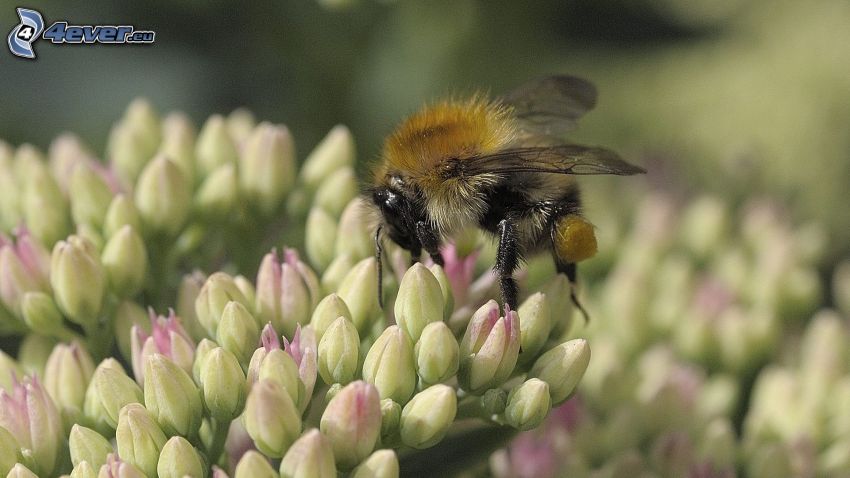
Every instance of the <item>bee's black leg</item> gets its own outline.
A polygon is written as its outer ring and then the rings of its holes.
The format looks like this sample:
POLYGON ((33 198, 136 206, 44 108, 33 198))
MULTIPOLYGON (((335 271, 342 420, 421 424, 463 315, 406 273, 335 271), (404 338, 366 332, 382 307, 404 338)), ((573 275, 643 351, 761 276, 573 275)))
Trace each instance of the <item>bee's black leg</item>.
POLYGON ((515 225, 507 219, 504 219, 499 222, 497 231, 499 240, 496 261, 494 268, 499 277, 501 293, 504 303, 508 305, 511 309, 516 310, 517 304, 518 286, 512 275, 519 262, 518 239, 515 225))
POLYGON ((570 295, 571 301, 582 314, 586 322, 588 322, 590 318, 589 314, 581 304, 577 297, 576 292, 578 284, 577 283, 577 265, 574 263, 564 263, 556 259, 556 268, 559 273, 564 273, 567 277, 571 285, 570 295))
POLYGON ((376 230, 374 238, 375 242, 375 253, 377 265, 377 286, 378 300, 380 308, 383 309, 383 268, 382 263, 383 247, 381 239, 381 233, 384 226, 379 225, 376 230))
POLYGON ((443 266, 444 264, 443 258, 440 252, 440 238, 434 228, 424 221, 418 221, 416 224, 416 228, 417 236, 425 251, 427 252, 434 263, 443 266))

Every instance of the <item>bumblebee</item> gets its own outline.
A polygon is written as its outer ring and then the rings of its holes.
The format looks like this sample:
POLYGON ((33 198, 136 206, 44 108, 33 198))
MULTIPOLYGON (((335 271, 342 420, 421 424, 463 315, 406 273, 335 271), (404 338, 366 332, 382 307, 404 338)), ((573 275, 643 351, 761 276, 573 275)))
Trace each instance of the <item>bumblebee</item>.
POLYGON ((380 159, 374 169, 374 181, 367 194, 379 211, 381 220, 375 234, 376 252, 380 268, 382 233, 410 253, 413 261, 419 260, 424 250, 435 263, 442 265, 441 244, 456 231, 469 227, 477 227, 495 236, 498 246, 494 270, 498 277, 503 302, 514 310, 517 306, 518 287, 512 275, 524 257, 546 251, 551 252, 557 271, 566 275, 572 287, 571 300, 587 316, 576 297, 577 263, 594 255, 597 247, 593 226, 583 215, 578 185, 572 176, 591 174, 631 175, 645 172, 642 168, 629 164, 609 149, 568 143, 562 136, 576 127, 576 121, 595 106, 597 93, 591 82, 572 76, 561 75, 540 78, 523 85, 501 98, 491 99, 479 94, 468 98, 443 101, 425 107, 402 122, 385 141, 380 159))

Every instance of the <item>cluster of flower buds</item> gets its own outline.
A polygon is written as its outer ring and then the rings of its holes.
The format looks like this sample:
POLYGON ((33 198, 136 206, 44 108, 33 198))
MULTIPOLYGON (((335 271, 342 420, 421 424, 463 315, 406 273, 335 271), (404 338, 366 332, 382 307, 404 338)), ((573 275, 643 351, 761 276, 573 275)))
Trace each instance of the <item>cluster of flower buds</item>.
POLYGON ((246 112, 208 118, 198 132, 186 116, 175 112, 162 119, 145 101, 135 101, 111 130, 104 162, 97 159, 74 135, 64 135, 52 144, 46 156, 32 146, 0 146, 0 236, 0 334, 19 338, 15 358, 0 351, 0 476, 143 477, 335 477, 341 472, 353 477, 395 477, 405 470, 396 449, 409 449, 408 456, 440 449, 446 438, 470 429, 531 430, 573 394, 591 358, 588 341, 569 336, 572 311, 567 282, 558 278, 515 310, 500 308, 490 275, 473 281, 479 249, 477 236, 462 236, 443 250, 446 266, 400 263, 400 249, 389 244, 382 291, 379 286, 374 237, 357 190, 354 141, 345 126, 335 126, 296 171, 293 140, 285 126, 257 122, 246 112), (304 244, 304 256, 295 249, 270 247, 284 243, 304 244))

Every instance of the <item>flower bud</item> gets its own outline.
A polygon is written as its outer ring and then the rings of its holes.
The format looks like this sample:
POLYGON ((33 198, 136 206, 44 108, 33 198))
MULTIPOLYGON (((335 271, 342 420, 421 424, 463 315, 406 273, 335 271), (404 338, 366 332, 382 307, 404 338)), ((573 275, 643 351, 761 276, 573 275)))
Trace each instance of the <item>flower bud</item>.
POLYGON ((225 349, 219 347, 212 350, 204 357, 200 373, 200 378, 205 404, 211 415, 220 422, 227 423, 241 413, 243 409, 247 392, 245 376, 236 357, 225 349))
POLYGON ((441 321, 430 323, 424 328, 420 337, 415 346, 414 351, 416 358, 417 371, 424 384, 436 384, 447 380, 457 374, 459 363, 459 345, 451 331, 445 323, 441 321))
POLYGON ((149 316, 142 307, 133 301, 129 300, 122 300, 114 310, 111 318, 114 322, 114 331, 117 344, 120 354, 128 362, 132 363, 132 338, 133 334, 132 329, 135 326, 139 327, 145 334, 150 334, 152 329, 151 322, 149 316))
POLYGON ((25 374, 42 376, 49 356, 58 341, 53 338, 32 333, 28 333, 20 342, 17 358, 18 363, 25 374))
POLYGON ((341 469, 351 469, 368 456, 373 450, 377 443, 381 429, 381 407, 378 392, 374 386, 363 381, 356 381, 347 385, 331 399, 322 416, 320 428, 323 434, 328 437, 333 448, 333 455, 341 469))
POLYGON ((16 463, 5 477, 10 478, 39 478, 37 474, 33 473, 31 470, 21 463, 16 463))
POLYGON ((93 469, 99 469, 102 465, 106 464, 108 455, 114 452, 112 447, 108 440, 94 430, 82 426, 78 424, 74 424, 71 429, 68 446, 70 450, 71 462, 75 468, 82 461, 88 462, 93 469))
POLYGON ((310 320, 310 325, 313 329, 320 342, 327 328, 340 317, 346 318, 347 320, 352 321, 351 313, 344 301, 336 293, 332 293, 320 301, 316 307, 310 320))
POLYGON ((124 406, 133 403, 143 403, 143 394, 141 389, 131 378, 127 376, 120 364, 115 360, 110 358, 105 360, 98 365, 93 374, 84 398, 84 415, 98 430, 104 433, 108 433, 115 430, 118 425, 120 412, 124 406))
POLYGON ((586 339, 575 339, 563 343, 549 350, 539 357, 530 371, 529 376, 539 378, 549 385, 553 406, 557 406, 571 396, 588 366, 590 358, 590 349, 586 339))
POLYGON ((236 466, 234 473, 234 478, 279 478, 280 474, 272 467, 267 458, 255 450, 248 450, 241 458, 236 466))
POLYGON ((63 338, 67 336, 67 330, 64 326, 62 315, 51 296, 43 292, 28 292, 23 295, 21 303, 21 311, 24 321, 31 330, 37 333, 58 338, 63 338))
POLYGON ((347 127, 337 124, 313 150, 304 161, 300 173, 300 181, 311 190, 315 190, 324 180, 334 172, 354 164, 356 153, 353 137, 347 127))
POLYGON ((201 384, 201 369, 206 357, 211 351, 220 346, 215 342, 208 339, 202 339, 198 344, 195 351, 195 359, 192 368, 192 375, 193 379, 197 384, 201 384))
POLYGON ((276 251, 272 251, 264 257, 257 276, 257 286, 256 307, 260 318, 264 323, 271 322, 275 329, 283 331, 284 335, 291 336, 298 324, 307 324, 310 312, 318 301, 319 285, 314 273, 302 262, 298 258, 297 253, 293 250, 287 248, 284 252, 284 262, 280 261, 276 251))
POLYGON ((0 427, 4 428, 16 438, 24 456, 28 457, 28 463, 32 464, 34 471, 46 476, 53 473, 64 439, 62 422, 56 407, 48 394, 36 378, 25 377, 21 382, 15 380, 11 391, 0 390, 0 427))
POLYGON ((416 379, 413 345, 406 333, 395 325, 386 328, 369 350, 365 358, 362 373, 364 380, 376 386, 382 398, 390 398, 401 404, 406 403, 414 391, 416 379))
POLYGON ((289 396, 294 404, 300 409, 302 404, 309 400, 304 385, 300 379, 298 366, 291 355, 280 349, 275 349, 268 352, 258 369, 257 380, 267 380, 276 382, 282 386, 289 396))
POLYGON ((116 434, 116 445, 119 457, 124 461, 135 466, 147 476, 156 476, 157 465, 160 453, 167 440, 166 436, 157 424, 151 413, 139 404, 129 404, 121 409, 116 434))
POLYGON ((431 272, 423 264, 417 263, 408 269, 402 278, 394 307, 396 322, 411 338, 414 342, 418 341, 423 329, 430 323, 442 321, 444 310, 444 300, 440 284, 431 272))
POLYGON ((111 290, 120 297, 132 297, 141 290, 146 276, 148 263, 147 252, 143 240, 131 226, 124 226, 111 237, 105 246, 101 258, 111 290))
POLYGON ((140 468, 130 463, 118 458, 117 454, 110 454, 107 459, 107 463, 101 466, 96 478, 144 478, 147 476, 155 476, 153 475, 147 475, 140 470, 140 468))
POLYGON ((82 412, 87 387, 94 372, 94 365, 92 359, 87 350, 75 342, 69 345, 57 343, 47 361, 44 376, 44 386, 67 423, 75 423, 82 412))
POLYGON ((511 426, 520 430, 530 430, 539 426, 547 416, 551 408, 551 402, 548 384, 540 379, 532 378, 512 389, 509 395, 505 415, 506 422, 511 426))
POLYGON ((153 354, 146 360, 144 368, 145 383, 144 390, 145 406, 157 420, 163 430, 170 435, 194 436, 197 432, 201 422, 203 408, 200 393, 187 372, 163 355, 159 354, 153 354))
POLYGON ((321 280, 321 287, 324 292, 331 292, 339 290, 343 280, 350 272, 355 264, 349 255, 345 254, 334 257, 323 273, 321 280))
POLYGON ((20 317, 22 314, 20 302, 26 292, 49 292, 49 286, 48 276, 49 270, 49 253, 30 233, 28 229, 23 227, 17 230, 15 244, 9 243, 1 244, 6 241, 0 241, 0 282, 0 300, 11 312, 20 317))
POLYGON ((103 230, 105 237, 110 238, 125 226, 130 226, 135 231, 141 231, 141 219, 138 211, 132 199, 122 194, 117 194, 112 200, 107 210, 104 220, 103 230))
POLYGON ((328 439, 315 428, 306 432, 292 444, 281 462, 280 473, 282 478, 334 478, 338 475, 334 462, 334 454, 328 439))
POLYGON ((164 120, 162 124, 162 141, 159 147, 159 153, 169 158, 177 164, 181 169, 189 184, 194 184, 195 168, 195 129, 190 119, 184 113, 171 113, 164 120))
POLYGON ((443 267, 436 264, 434 264, 429 267, 430 272, 434 275, 440 285, 441 290, 444 301, 443 321, 448 321, 454 310, 454 296, 451 282, 443 267))
POLYGON ((113 195, 107 183, 100 174, 87 164, 83 163, 77 165, 71 174, 69 193, 72 218, 76 224, 89 224, 96 228, 101 229, 113 195))
POLYGON ((328 329, 319 344, 318 353, 318 363, 319 373, 326 384, 340 383, 346 384, 353 380, 358 368, 360 339, 356 329, 351 321, 343 317, 338 317, 328 329))
POLYGON ((195 198, 195 203, 199 212, 205 217, 216 219, 225 219, 232 213, 239 199, 236 168, 235 164, 228 163, 220 166, 210 173, 200 186, 195 198))
POLYGON ((89 241, 78 236, 71 236, 65 241, 59 241, 54 247, 51 260, 50 279, 57 305, 70 320, 85 326, 93 325, 100 311, 104 295, 105 283, 105 273, 93 244, 89 241))
POLYGON ((226 119, 226 126, 229 133, 234 140, 236 144, 243 144, 248 138, 256 126, 256 120, 253 113, 249 110, 245 108, 237 108, 230 113, 226 119))
POLYGON ((563 337, 565 333, 569 332, 573 324, 574 306, 570 299, 571 287, 567 277, 563 274, 556 274, 542 292, 545 294, 549 307, 550 313, 551 331, 550 336, 556 339, 563 337))
POLYGON ((463 388, 473 393, 479 393, 499 385, 511 375, 517 361, 519 346, 519 318, 515 311, 506 310, 506 317, 499 317, 499 308, 495 301, 491 300, 477 311, 470 321, 460 345, 460 360, 458 379, 463 388))
POLYGON ((349 308, 353 322, 361 336, 365 336, 368 332, 374 317, 378 314, 380 309, 377 297, 377 262, 373 256, 359 261, 345 276, 341 282, 337 292, 349 308))
POLYGON ((380 400, 381 412, 381 441, 385 443, 392 441, 395 441, 394 438, 398 433, 401 414, 402 409, 401 405, 389 398, 380 400))
POLYGON ((355 197, 345 208, 340 218, 335 247, 336 255, 347 254, 356 260, 372 257, 375 252, 374 231, 370 230, 366 220, 367 208, 365 201, 359 197, 355 197))
POLYGON ((238 154, 235 143, 228 132, 224 118, 220 114, 209 117, 201 129, 197 140, 195 153, 197 160, 197 166, 201 176, 206 177, 219 167, 226 164, 236 164, 238 154))
POLYGON ((269 380, 260 380, 252 388, 248 396, 243 417, 246 430, 253 440, 257 449, 269 457, 280 458, 301 433, 301 420, 300 415, 289 395, 279 383, 269 380))
POLYGON ((339 217, 346 206, 351 200, 358 196, 359 190, 355 172, 352 167, 344 167, 333 172, 328 177, 324 178, 317 190, 312 203, 317 207, 328 212, 331 216, 339 217))
POLYGON ((517 312, 519 317, 521 352, 518 361, 523 364, 531 362, 543 348, 551 330, 551 313, 549 307, 549 303, 545 294, 538 292, 528 297, 520 306, 517 312))
MULTIPOLYGON (((93 467, 88 461, 81 461, 73 468, 68 478, 98 478, 98 468, 93 467)), ((105 464, 100 467, 101 469, 105 464)), ((107 475, 106 478, 110 478, 107 475)))
POLYGON ((43 244, 53 244, 67 235, 70 229, 68 205, 56 182, 50 174, 45 165, 39 163, 37 167, 30 168, 24 184, 21 206, 24 220, 32 234, 43 244))
POLYGON ((199 321, 195 309, 195 302, 206 279, 202 273, 196 270, 193 273, 184 275, 177 292, 176 313, 181 318, 183 327, 196 342, 207 337, 207 333, 199 321))
POLYGON ((352 478, 398 478, 400 471, 398 459, 395 452, 389 449, 382 449, 374 452, 365 460, 353 470, 350 476, 352 478))
POLYGON ((208 333, 210 337, 217 337, 217 328, 226 305, 231 301, 237 301, 250 311, 251 306, 247 299, 235 283, 232 277, 222 272, 216 272, 207 279, 200 291, 195 301, 195 310, 198 320, 208 333))
POLYGON ((239 177, 241 189, 248 201, 257 207, 265 216, 273 213, 279 206, 283 198, 293 186, 295 177, 295 147, 289 130, 284 126, 263 122, 258 125, 247 140, 239 157, 239 177))
POLYGON ((402 442, 406 445, 418 449, 422 449, 430 447, 442 440, 454 420, 457 410, 457 398, 453 388, 439 383, 430 387, 418 393, 407 403, 402 411, 400 423, 400 434, 402 442))
POLYGON ((247 364, 254 350, 259 338, 260 333, 255 319, 241 303, 230 300, 223 310, 217 332, 217 341, 226 350, 230 352, 242 363, 247 364))
POLYGON ((166 442, 161 451, 156 469, 159 478, 182 478, 187 476, 192 477, 202 477, 206 475, 204 464, 196 449, 184 438, 180 436, 173 436, 166 442))
POLYGON ((322 208, 318 207, 312 207, 307 217, 305 228, 305 249, 307 256, 312 264, 319 270, 325 270, 335 258, 335 243, 334 239, 337 235, 337 224, 335 218, 322 208))
POLYGON ((21 448, 16 438, 7 430, 0 425, 0 475, 5 476, 14 465, 19 462, 22 461, 21 448))
POLYGON ((131 330, 131 346, 133 371, 139 384, 143 386, 145 382, 144 370, 147 359, 154 354, 162 354, 185 371, 191 373, 194 360, 194 354, 195 346, 181 325, 179 318, 175 315, 173 310, 169 309, 169 317, 157 316, 151 308, 149 312, 151 327, 151 334, 149 335, 139 326, 134 326, 131 330))
POLYGON ((141 131, 123 121, 116 124, 112 129, 109 136, 107 147, 107 156, 110 168, 114 170, 125 188, 134 184, 140 173, 150 159, 154 152, 150 141, 146 139, 141 131))
POLYGON ((136 186, 135 195, 135 202, 146 231, 163 234, 171 237, 176 236, 183 226, 190 209, 191 198, 190 194, 191 188, 179 167, 166 157, 159 155, 152 160, 143 170, 136 186))
POLYGON ((143 151, 150 157, 161 142, 161 124, 159 116, 157 112, 148 100, 144 98, 136 98, 128 105, 124 115, 121 120, 122 123, 132 128, 139 133, 142 140, 143 151))

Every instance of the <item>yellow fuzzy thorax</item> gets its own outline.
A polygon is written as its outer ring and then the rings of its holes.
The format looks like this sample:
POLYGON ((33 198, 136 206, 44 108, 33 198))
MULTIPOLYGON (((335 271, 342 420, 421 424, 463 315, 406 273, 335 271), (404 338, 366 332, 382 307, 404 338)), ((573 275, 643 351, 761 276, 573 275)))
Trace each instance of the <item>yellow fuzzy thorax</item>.
POLYGON ((454 158, 463 159, 497 151, 513 141, 516 129, 510 109, 496 102, 489 101, 480 95, 464 100, 448 100, 427 106, 403 121, 385 141, 381 164, 376 173, 378 182, 382 182, 387 174, 397 174, 425 189, 437 187, 442 180, 439 167, 443 161, 454 158))

